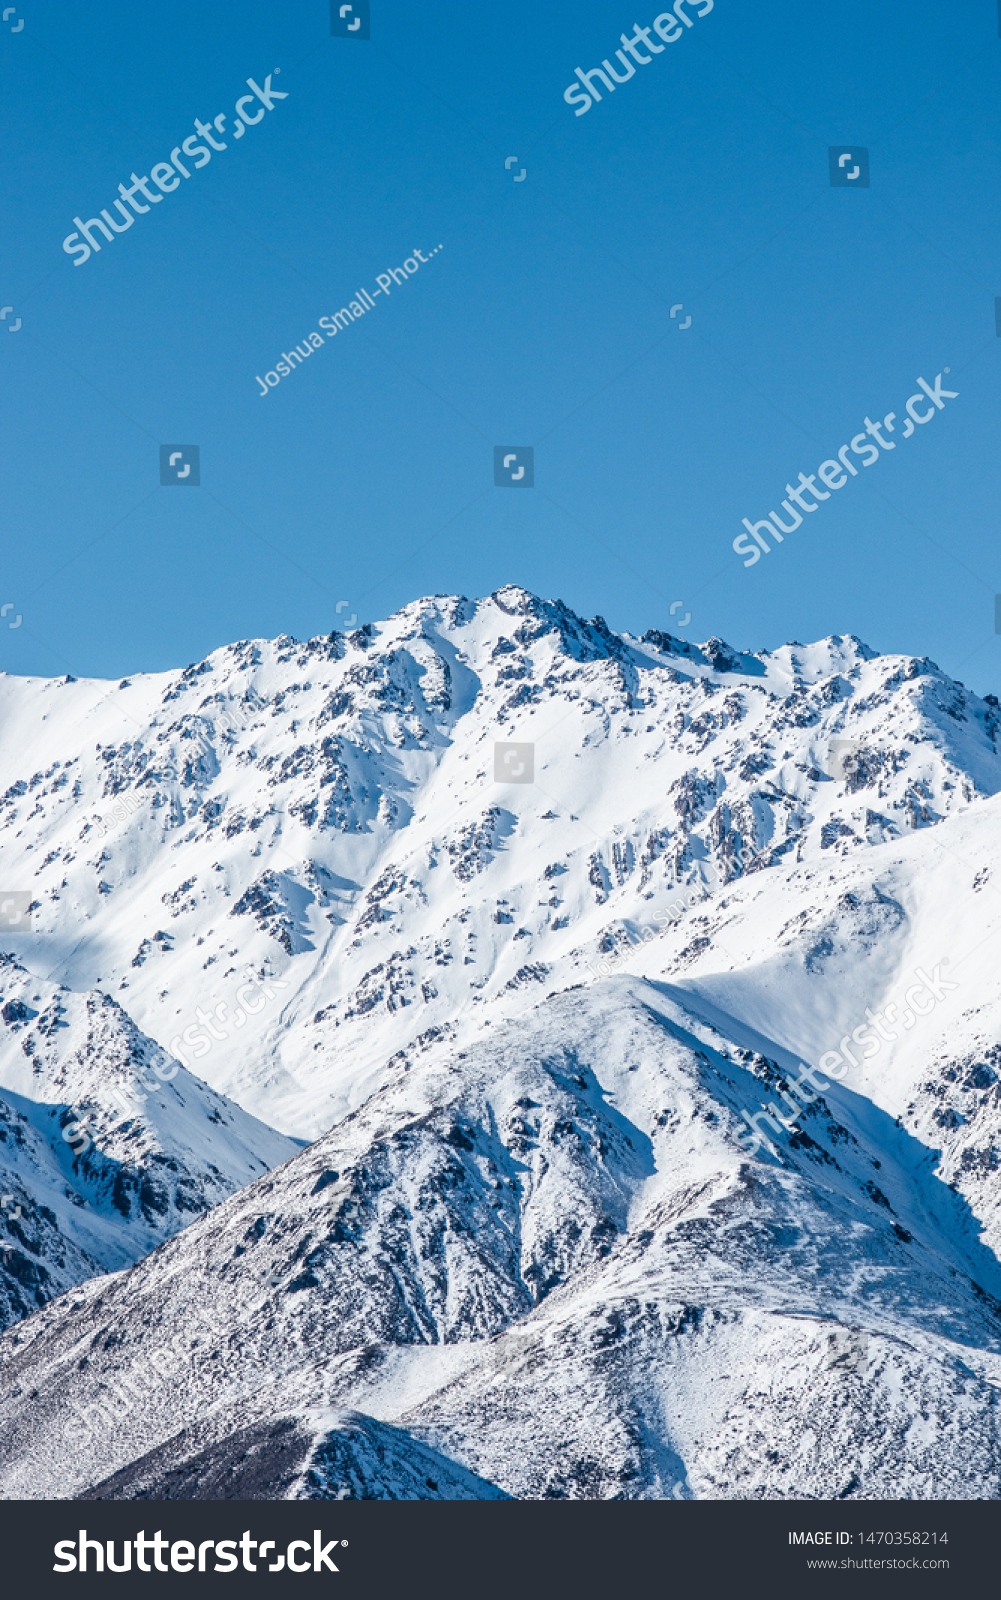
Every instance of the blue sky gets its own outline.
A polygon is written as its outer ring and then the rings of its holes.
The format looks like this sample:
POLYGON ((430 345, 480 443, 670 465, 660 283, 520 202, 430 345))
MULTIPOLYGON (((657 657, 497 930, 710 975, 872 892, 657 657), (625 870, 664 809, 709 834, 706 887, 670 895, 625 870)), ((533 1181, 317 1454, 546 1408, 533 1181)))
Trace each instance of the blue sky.
POLYGON ((1 264, 4 500, 0 671, 110 676, 187 664, 233 638, 326 632, 339 621, 378 619, 425 592, 482 594, 511 581, 635 632, 662 627, 754 648, 852 631, 880 650, 927 655, 980 692, 1001 689, 998 433, 998 88, 1001 48, 995 0, 844 0, 836 7, 720 0, 634 76, 577 118, 563 91, 658 12, 613 1, 482 6, 373 0, 369 41, 331 38, 328 0, 158 7, 23 0, 24 29, 0 28, 7 219, 1 264), (780 510, 786 488, 887 412, 897 412, 895 442, 749 570, 731 547, 743 524, 780 510), (79 267, 61 247, 77 214, 86 221, 220 112, 225 149, 79 267), (429 259, 264 396, 255 377, 416 249, 429 259), (903 441, 906 399, 948 367, 955 398, 903 441), (534 446, 535 489, 494 487, 494 444, 534 446), (871 187, 831 188, 827 149, 841 142, 869 149, 871 187), (199 445, 200 487, 160 487, 160 444, 199 445), (234 141, 234 103, 268 76, 286 96, 234 141))

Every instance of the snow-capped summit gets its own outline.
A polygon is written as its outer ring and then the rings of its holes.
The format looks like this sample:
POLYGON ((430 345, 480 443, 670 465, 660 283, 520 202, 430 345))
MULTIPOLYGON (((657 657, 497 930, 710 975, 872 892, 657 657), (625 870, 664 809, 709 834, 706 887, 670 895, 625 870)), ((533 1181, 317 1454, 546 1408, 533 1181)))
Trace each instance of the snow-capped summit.
POLYGON ((297 1137, 315 1137, 357 1094, 340 1062, 366 1060, 361 1077, 427 1029, 521 1005, 524 992, 592 978, 587 965, 697 882, 727 883, 765 868, 865 860, 997 792, 996 711, 922 660, 877 656, 849 637, 752 656, 713 640, 700 647, 654 631, 636 640, 511 585, 485 600, 421 599, 383 623, 298 644, 290 639, 236 643, 178 674, 135 676, 120 684, 0 679, 0 738, 7 783, 0 812, 0 870, 5 886, 34 894, 34 932, 9 939, 20 958, 72 987, 111 991, 140 1027, 222 1092, 297 1137), (534 783, 496 782, 495 744, 534 745, 534 783), (266 1003, 251 1016, 236 998, 247 967, 277 980, 266 1003))

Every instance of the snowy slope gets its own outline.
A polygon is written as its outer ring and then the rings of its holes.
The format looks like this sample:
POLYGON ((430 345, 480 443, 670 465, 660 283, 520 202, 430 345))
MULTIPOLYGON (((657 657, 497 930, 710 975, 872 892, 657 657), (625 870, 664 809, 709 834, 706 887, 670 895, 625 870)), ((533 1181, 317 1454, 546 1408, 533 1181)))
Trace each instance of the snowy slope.
POLYGON ((0 976, 34 1013, 0 1029, 0 1085, 23 1135, 14 1182, 57 1215, 65 1264, 45 1292, 154 1254, 39 1311, 0 1341, 9 1438, 0 1493, 49 1494, 68 1447, 79 1457, 73 1493, 152 1494, 240 1480, 266 1494, 995 1495, 1001 1235, 1001 1040, 995 935, 1001 926, 999 713, 922 659, 878 656, 850 636, 754 654, 652 632, 637 640, 512 587, 481 601, 435 597, 344 638, 242 642, 185 671, 110 684, 0 679, 0 887, 34 894, 34 929, 3 936, 16 958, 0 976), (130 1054, 186 1063, 132 1122, 105 1131, 108 1085, 79 1052, 99 1028, 130 1054), (137 1158, 151 1180, 165 1176, 157 1152, 175 1161, 163 1214, 131 1193, 127 1220, 113 1212, 137 1158), (494 780, 495 742, 534 746, 534 783, 494 780), (78 1164, 57 1127, 71 1101, 103 1131, 78 1164), (783 1096, 805 1061, 836 1077, 805 1111, 783 1096), (115 1427, 89 1424, 121 1376, 140 1398, 118 1403, 115 1427), (747 1153, 746 1118, 773 1107, 770 1147, 747 1153), (251 1438, 261 1477, 240 1478, 251 1438), (78 1053, 52 1044, 66 1019, 78 1053))
POLYGON ((0 1326, 6 1326, 82 1279, 133 1263, 212 1206, 297 1150, 299 1145, 253 1118, 161 1053, 107 994, 77 994, 32 976, 11 957, 0 956, 0 1187, 7 1199, 0 1216, 0 1326))
POLYGON ((342 1438, 333 1475, 313 1478, 349 1412, 389 1427, 401 1451, 427 1448, 506 1493, 544 1497, 699 1495, 998 1496, 1001 1462, 992 1409, 1001 1380, 1001 1267, 980 1242, 964 1201, 935 1179, 925 1146, 852 1091, 837 1085, 803 1118, 808 1140, 747 1163, 732 1138, 739 1107, 749 1102, 767 1066, 711 1032, 652 984, 617 977, 585 995, 559 996, 503 1027, 477 1052, 446 1051, 385 1088, 309 1149, 218 1207, 136 1267, 41 1311, 3 1340, 2 1494, 155 1493, 181 1479, 197 1494, 199 1461, 210 1479, 253 1438, 265 1493, 358 1492, 342 1438), (282 1418, 297 1436, 294 1468, 268 1432, 282 1418))

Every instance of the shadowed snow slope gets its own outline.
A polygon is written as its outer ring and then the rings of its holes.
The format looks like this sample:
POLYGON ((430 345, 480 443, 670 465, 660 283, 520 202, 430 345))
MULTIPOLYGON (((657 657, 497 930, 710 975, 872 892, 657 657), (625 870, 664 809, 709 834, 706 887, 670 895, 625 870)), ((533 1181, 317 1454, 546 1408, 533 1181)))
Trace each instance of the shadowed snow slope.
POLYGON ((164 1055, 107 994, 76 994, 32 976, 11 958, 0 955, 0 1187, 6 1194, 6 1235, 0 1261, 0 1327, 19 1319, 71 1285, 94 1274, 131 1264, 200 1214, 297 1150, 299 1143, 273 1131, 164 1055))

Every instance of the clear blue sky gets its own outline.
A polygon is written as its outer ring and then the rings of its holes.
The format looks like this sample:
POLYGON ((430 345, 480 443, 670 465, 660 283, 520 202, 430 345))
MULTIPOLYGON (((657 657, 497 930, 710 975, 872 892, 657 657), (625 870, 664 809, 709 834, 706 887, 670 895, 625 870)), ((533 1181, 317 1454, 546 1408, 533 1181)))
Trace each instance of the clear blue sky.
POLYGON ((111 675, 185 664, 238 637, 325 632, 345 618, 376 619, 425 592, 484 593, 512 581, 627 629, 672 628, 671 601, 693 613, 686 635, 754 647, 853 631, 879 650, 927 654, 978 691, 1001 688, 998 413, 1000 43, 996 0, 719 1, 680 38, 579 118, 562 97, 577 68, 591 69, 658 10, 617 0, 483 5, 373 0, 370 41, 331 38, 328 0, 147 4, 22 0, 23 30, 0 24, 6 216, 0 294, 23 325, 0 324, 4 525, 0 574, 0 671, 111 675), (731 549, 743 523, 780 510, 785 488, 891 410, 898 441, 749 570, 731 549), (220 112, 227 146, 80 267, 61 247, 77 214, 86 221, 220 112), (256 377, 417 248, 429 260, 263 396, 256 377), (903 441, 904 401, 948 366, 959 397, 903 441), (493 445, 534 445, 535 489, 494 488, 493 445), (869 148, 870 188, 831 188, 827 148, 840 142, 869 148), (202 487, 159 487, 159 445, 198 444, 202 487), (288 96, 234 141, 234 103, 268 76, 288 96))

